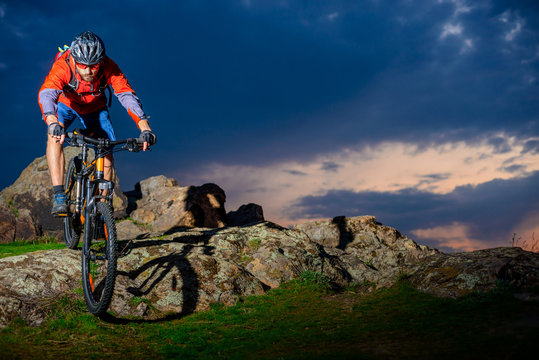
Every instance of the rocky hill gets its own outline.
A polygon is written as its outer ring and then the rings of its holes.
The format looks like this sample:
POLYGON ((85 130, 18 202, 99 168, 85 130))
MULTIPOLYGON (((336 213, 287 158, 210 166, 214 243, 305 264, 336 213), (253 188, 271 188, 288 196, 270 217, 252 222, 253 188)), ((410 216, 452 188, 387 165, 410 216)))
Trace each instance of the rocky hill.
MULTIPOLYGON (((170 314, 183 315, 208 308, 211 303, 235 304, 242 296, 258 295, 306 272, 316 273, 329 279, 334 287, 356 286, 366 291, 391 285, 400 278, 407 277, 418 289, 439 295, 455 297, 478 291, 492 290, 500 286, 512 286, 522 297, 539 285, 539 255, 516 248, 500 248, 457 254, 444 254, 434 249, 417 244, 394 229, 380 224, 371 216, 350 218, 339 217, 329 221, 305 223, 289 230, 267 221, 247 226, 216 228, 186 228, 162 235, 122 241, 116 284, 111 309, 119 318, 137 316, 148 319, 160 318, 170 314)), ((0 327, 5 325, 19 315, 32 325, 43 321, 48 303, 80 286, 80 251, 66 249, 43 251, 0 259, 0 327)))
MULTIPOLYGON (((498 248, 458 254, 444 254, 435 249, 415 243, 395 229, 381 224, 373 216, 339 217, 324 221, 307 222, 288 229, 263 220, 262 209, 252 203, 226 215, 224 208, 225 194, 216 184, 207 184, 200 186, 180 187, 174 179, 158 176, 140 182, 135 190, 119 195, 115 205, 118 213, 130 214, 131 218, 119 222, 120 237, 118 273, 111 309, 117 317, 163 318, 172 314, 179 316, 206 309, 213 303, 234 304, 244 296, 261 294, 303 274, 309 273, 326 278, 336 288, 356 287, 368 292, 376 288, 390 286, 402 278, 408 278, 416 288, 441 296, 455 297, 478 291, 489 291, 501 286, 514 288, 519 296, 531 298, 539 285, 539 255, 516 248, 498 248)), ((6 326, 12 319, 19 316, 29 323, 37 325, 42 322, 49 302, 80 287, 80 251, 64 249, 38 252, 0 259, 0 327, 6 326)), ((59 228, 47 223, 50 197, 46 165, 40 157, 32 163, 15 183, 0 194, 3 204, 0 208, 0 231, 5 241, 19 237, 28 229, 29 236, 38 236, 42 233, 59 234, 59 228)))
MULTIPOLYGON (((113 203, 117 219, 130 217, 132 221, 120 224, 121 236, 137 236, 146 232, 150 229, 156 232, 166 232, 182 226, 222 227, 228 225, 237 226, 264 220, 262 208, 255 204, 242 205, 237 211, 226 213, 224 205, 226 198, 224 191, 216 184, 206 184, 199 186, 179 186, 176 180, 162 176, 155 176, 137 183, 134 190, 123 193, 117 176, 115 176, 115 189, 113 203)), ((16 239, 33 239, 43 235, 48 235, 63 239, 62 221, 50 215, 53 194, 46 156, 37 158, 25 169, 14 183, 0 192, 0 243, 12 242, 16 239)), ((77 148, 66 147, 64 156, 69 159, 77 154, 77 148)))

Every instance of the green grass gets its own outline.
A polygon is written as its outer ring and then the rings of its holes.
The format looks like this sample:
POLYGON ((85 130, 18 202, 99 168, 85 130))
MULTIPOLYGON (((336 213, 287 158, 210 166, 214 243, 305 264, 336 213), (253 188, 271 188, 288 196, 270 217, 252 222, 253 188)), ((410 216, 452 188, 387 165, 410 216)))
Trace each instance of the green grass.
POLYGON ((18 210, 14 205, 13 201, 11 199, 8 203, 8 205, 13 212, 16 218, 18 218, 19 214, 18 215, 18 210))
POLYGON ((260 247, 261 245, 261 240, 258 238, 253 238, 255 239, 251 239, 248 243, 251 248, 256 249, 260 247))
POLYGON ((143 223, 135 220, 130 217, 127 217, 123 219, 118 219, 114 221, 117 223, 124 220, 128 220, 132 222, 134 224, 140 226, 146 230, 151 231, 152 229, 152 225, 150 224, 143 223))
POLYGON ((525 302, 515 298, 505 289, 485 295, 475 295, 455 300, 438 298, 415 291, 405 279, 389 289, 377 290, 367 296, 351 291, 335 293, 328 289, 323 279, 310 274, 305 279, 289 282, 263 296, 244 298, 238 305, 228 308, 215 303, 210 310, 174 320, 147 322, 136 320, 121 325, 103 321, 88 314, 81 296, 75 293, 60 299, 50 312, 46 323, 39 327, 28 327, 19 319, 0 333, 0 358, 105 358, 199 359, 222 358, 242 359, 247 358, 291 359, 336 358, 375 359, 379 358, 440 359, 485 358, 527 358, 534 353, 538 327, 539 303, 530 301, 525 302))
POLYGON ((57 241, 54 237, 47 236, 43 236, 39 238, 34 240, 17 240, 11 243, 0 244, 0 258, 19 255, 40 250, 62 249, 66 248, 65 243, 57 241))

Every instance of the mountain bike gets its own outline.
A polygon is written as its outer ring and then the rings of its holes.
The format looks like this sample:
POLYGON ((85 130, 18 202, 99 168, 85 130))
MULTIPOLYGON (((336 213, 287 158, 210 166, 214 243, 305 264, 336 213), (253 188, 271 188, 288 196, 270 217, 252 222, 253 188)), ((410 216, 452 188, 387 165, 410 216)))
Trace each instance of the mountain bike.
POLYGON ((96 139, 85 135, 83 130, 77 129, 67 134, 70 144, 81 148, 80 153, 71 159, 68 164, 64 182, 68 206, 68 212, 63 219, 64 237, 67 248, 76 249, 83 232, 84 238, 82 249, 82 278, 85 301, 90 312, 95 315, 101 315, 107 310, 110 304, 114 289, 117 263, 117 236, 112 203, 115 182, 104 180, 104 157, 113 152, 125 150, 132 152, 138 152, 142 143, 140 139, 135 138, 113 141, 106 139, 96 139), (94 146, 95 157, 92 161, 88 162, 89 146, 94 146), (122 144, 122 148, 113 148, 122 144))

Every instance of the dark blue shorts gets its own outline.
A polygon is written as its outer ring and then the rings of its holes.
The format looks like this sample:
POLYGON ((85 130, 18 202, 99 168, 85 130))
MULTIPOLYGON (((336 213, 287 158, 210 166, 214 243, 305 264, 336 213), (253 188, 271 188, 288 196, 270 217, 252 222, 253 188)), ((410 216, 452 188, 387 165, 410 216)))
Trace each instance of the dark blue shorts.
POLYGON ((64 129, 67 130, 75 120, 79 120, 82 124, 82 128, 90 130, 93 132, 92 138, 107 138, 113 141, 117 139, 114 132, 107 107, 97 111, 87 114, 81 115, 66 105, 59 102, 57 108, 58 121, 64 125, 64 129))

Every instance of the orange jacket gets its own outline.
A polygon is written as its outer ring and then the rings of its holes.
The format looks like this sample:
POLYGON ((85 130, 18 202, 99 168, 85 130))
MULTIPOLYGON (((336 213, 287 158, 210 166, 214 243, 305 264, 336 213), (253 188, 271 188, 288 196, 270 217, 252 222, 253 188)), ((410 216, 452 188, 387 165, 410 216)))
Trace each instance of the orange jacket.
POLYGON ((80 76, 76 71, 74 59, 69 55, 71 51, 67 50, 55 61, 39 92, 38 100, 44 119, 50 114, 56 114, 57 109, 56 105, 58 101, 66 105, 82 115, 102 109, 106 106, 106 97, 104 93, 106 86, 111 85, 115 94, 137 124, 141 119, 146 117, 138 98, 119 67, 106 55, 95 81, 91 83, 82 80, 80 76), (72 89, 69 84, 73 75, 76 80, 76 90, 72 89))

